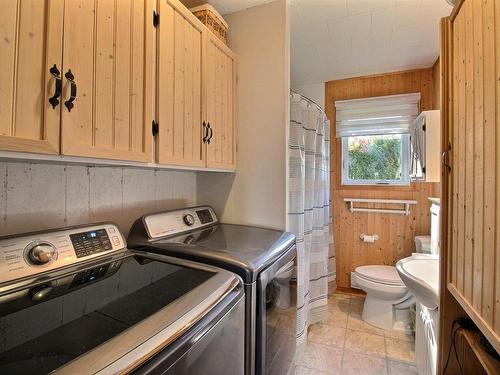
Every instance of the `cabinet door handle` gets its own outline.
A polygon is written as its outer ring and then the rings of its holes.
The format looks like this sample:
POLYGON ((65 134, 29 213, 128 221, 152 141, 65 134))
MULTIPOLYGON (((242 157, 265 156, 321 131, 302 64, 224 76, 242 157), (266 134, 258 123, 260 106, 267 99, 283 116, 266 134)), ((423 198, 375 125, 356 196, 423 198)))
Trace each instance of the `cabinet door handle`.
POLYGON ((65 105, 67 108, 69 113, 74 106, 73 102, 76 98, 77 94, 77 87, 74 76, 70 69, 65 74, 66 79, 70 82, 71 88, 70 93, 70 97, 66 102, 65 100, 65 105))
POLYGON ((210 144, 211 138, 212 140, 213 132, 213 131, 211 127, 209 121, 207 125, 209 132, 210 130, 210 134, 207 139, 207 143, 210 144))
POLYGON ((59 99, 62 89, 62 80, 60 75, 60 71, 57 68, 57 67, 55 63, 49 70, 49 71, 55 80, 55 91, 53 96, 48 99, 48 100, 51 105, 54 110, 60 102, 59 99))
POLYGON ((443 166, 447 168, 448 174, 449 175, 451 174, 452 168, 450 163, 448 159, 449 155, 449 154, 451 151, 451 144, 448 145, 448 150, 444 151, 442 154, 442 162, 443 166))
POLYGON ((208 134, 208 129, 205 121, 204 120, 202 124, 203 126, 203 140, 202 138, 203 143, 206 143, 208 134))

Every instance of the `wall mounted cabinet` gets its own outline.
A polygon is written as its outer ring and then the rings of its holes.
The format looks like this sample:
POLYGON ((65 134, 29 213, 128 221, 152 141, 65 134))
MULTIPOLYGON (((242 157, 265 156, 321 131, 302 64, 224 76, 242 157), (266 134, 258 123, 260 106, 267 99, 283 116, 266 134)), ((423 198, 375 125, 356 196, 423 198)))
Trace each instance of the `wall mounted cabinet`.
POLYGON ((60 106, 53 107, 49 102, 49 98, 58 105, 62 99, 56 95, 61 90, 62 58, 62 20, 63 0, 46 2, 36 0, 26 1, 2 0, 0 4, 0 131, 0 148, 4 150, 53 154, 59 154, 60 120, 60 106))
POLYGON ((151 145, 153 46, 147 42, 152 40, 154 30, 151 23, 151 15, 153 11, 153 1, 135 0, 106 1, 72 0, 66 1, 64 6, 63 73, 65 98, 71 98, 71 90, 76 88, 76 100, 72 103, 67 101, 62 105, 61 138, 62 154, 66 155, 137 161, 152 161, 151 145), (74 78, 72 83, 70 73, 74 78))
POLYGON ((416 118, 411 127, 411 161, 410 176, 412 181, 427 182, 440 182, 441 178, 441 123, 440 110, 433 110, 429 111, 424 111, 416 118))
POLYGON ((235 115, 234 106, 235 82, 235 55, 214 35, 207 33, 207 48, 205 64, 206 74, 206 88, 207 94, 205 98, 207 126, 209 130, 207 144, 207 166, 213 168, 235 168, 235 156, 236 152, 235 133, 235 115))
POLYGON ((157 50, 158 54, 157 105, 157 118, 159 125, 156 154, 158 162, 164 164, 173 164, 200 167, 205 167, 205 145, 203 141, 205 130, 202 125, 204 114, 203 104, 204 90, 202 76, 205 30, 199 20, 177 1, 161 0, 158 9, 161 21, 158 26, 157 50))
POLYGON ((0 64, 2 82, 8 82, 0 90, 0 149, 5 150, 136 161, 151 161, 151 137, 152 103, 151 93, 153 62, 152 57, 152 46, 144 41, 153 39, 149 16, 153 10, 152 1, 132 0, 115 2, 82 0, 78 1, 36 1, 5 0, 1 4, 0 19, 4 44, 0 64))
POLYGON ((0 150, 40 153, 139 162, 157 162, 165 165, 200 168, 235 169, 234 102, 235 86, 235 59, 233 53, 213 36, 209 30, 177 0, 129 0, 112 1, 70 0, 36 1, 6 0, 0 3, 0 30, 2 49, 0 60, 0 150), (152 123, 155 116, 158 127, 155 159, 152 150, 153 142, 152 123), (155 63, 157 67, 156 86, 152 87, 155 63), (154 56, 156 34, 156 62, 154 56), (162 18, 153 18, 154 12, 162 18))
POLYGON ((157 45, 158 57, 157 102, 157 117, 159 125, 156 156, 159 163, 187 166, 226 169, 234 169, 235 165, 234 111, 235 75, 235 55, 221 42, 186 8, 177 0, 159 0, 159 20, 157 45))

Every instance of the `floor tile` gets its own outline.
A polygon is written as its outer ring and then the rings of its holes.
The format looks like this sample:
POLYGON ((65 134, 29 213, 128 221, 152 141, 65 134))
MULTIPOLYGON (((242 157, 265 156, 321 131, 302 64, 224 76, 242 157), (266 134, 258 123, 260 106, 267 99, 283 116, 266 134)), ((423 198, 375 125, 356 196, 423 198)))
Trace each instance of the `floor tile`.
POLYGON ((333 346, 343 349, 346 330, 347 329, 323 324, 315 324, 310 327, 308 337, 308 341, 326 345, 333 346))
POLYGON ((398 362, 396 361, 388 360, 388 371, 389 375, 419 375, 415 366, 407 363, 398 362))
POLYGON ((348 313, 350 309, 350 297, 348 296, 339 296, 335 295, 334 297, 330 297, 328 300, 329 307, 334 310, 338 310, 343 312, 348 313))
POLYGON ((414 342, 414 338, 413 334, 405 332, 406 331, 388 330, 384 330, 384 336, 386 337, 398 339, 407 341, 412 342, 414 342))
POLYGON ((349 312, 352 314, 356 314, 361 315, 363 310, 364 304, 364 299, 353 299, 355 300, 351 300, 350 303, 349 312))
POLYGON ((388 358, 406 362, 415 363, 415 358, 414 343, 405 340, 390 338, 386 337, 385 339, 387 354, 388 358))
POLYGON ((275 327, 275 330, 282 332, 288 335, 295 336, 296 332, 297 322, 296 324, 296 319, 295 317, 291 317, 287 315, 283 315, 281 316, 280 316, 278 321, 275 327))
POLYGON ((347 329, 345 342, 344 349, 370 355, 374 355, 382 357, 386 356, 385 346, 384 342, 384 338, 385 337, 369 333, 347 329))
POLYGON ((296 350, 296 338, 293 336, 285 334, 279 331, 275 331, 269 339, 266 347, 267 355, 270 356, 272 355, 277 356, 285 360, 292 361, 296 350))
POLYGON ((345 350, 342 361, 342 369, 341 371, 342 375, 387 375, 387 368, 386 359, 382 357, 369 356, 362 354, 349 351, 345 350))
POLYGON ((299 365, 333 374, 340 372, 341 362, 343 350, 336 348, 311 342, 309 342, 305 348, 303 353, 298 356, 297 364, 299 365))
POLYGON ((279 357, 274 359, 270 366, 266 371, 266 375, 280 375, 293 374, 293 364, 291 361, 287 361, 279 357))
POLYGON ((324 375, 329 374, 329 373, 313 369, 302 366, 296 366, 295 369, 295 375, 324 375))
POLYGON ((326 324, 337 327, 346 328, 347 326, 348 316, 348 312, 343 311, 339 310, 331 309, 328 312, 327 319, 325 320, 325 324, 326 324))
POLYGON ((350 314, 348 318, 347 327, 349 329, 379 335, 379 336, 383 336, 384 335, 384 331, 383 330, 373 326, 370 324, 362 320, 361 315, 357 314, 350 314))
POLYGON ((365 296, 360 296, 352 295, 350 299, 351 302, 356 303, 364 303, 364 302, 366 298, 365 296))

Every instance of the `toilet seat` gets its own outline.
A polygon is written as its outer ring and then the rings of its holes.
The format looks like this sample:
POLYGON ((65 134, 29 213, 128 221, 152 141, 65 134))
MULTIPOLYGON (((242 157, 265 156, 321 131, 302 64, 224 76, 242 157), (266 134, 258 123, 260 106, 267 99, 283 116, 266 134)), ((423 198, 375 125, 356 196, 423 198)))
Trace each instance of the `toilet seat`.
POLYGON ((392 266, 380 265, 367 265, 363 266, 360 266, 355 269, 355 272, 359 278, 375 283, 391 286, 405 286, 405 285, 399 276, 397 272, 396 267, 392 266))

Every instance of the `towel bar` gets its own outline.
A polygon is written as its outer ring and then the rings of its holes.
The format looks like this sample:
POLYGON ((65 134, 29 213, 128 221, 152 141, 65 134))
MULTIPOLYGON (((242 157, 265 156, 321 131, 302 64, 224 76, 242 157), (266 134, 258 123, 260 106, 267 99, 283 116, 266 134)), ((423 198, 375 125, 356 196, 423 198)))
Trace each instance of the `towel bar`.
POLYGON ((344 202, 348 203, 349 212, 371 212, 376 213, 399 214, 408 216, 410 213, 410 205, 416 205, 418 202, 414 200, 402 200, 380 199, 375 199, 353 198, 344 198, 344 202), (393 209, 371 208, 366 208, 354 207, 354 203, 368 203, 391 204, 400 204, 405 206, 401 209, 393 209))

